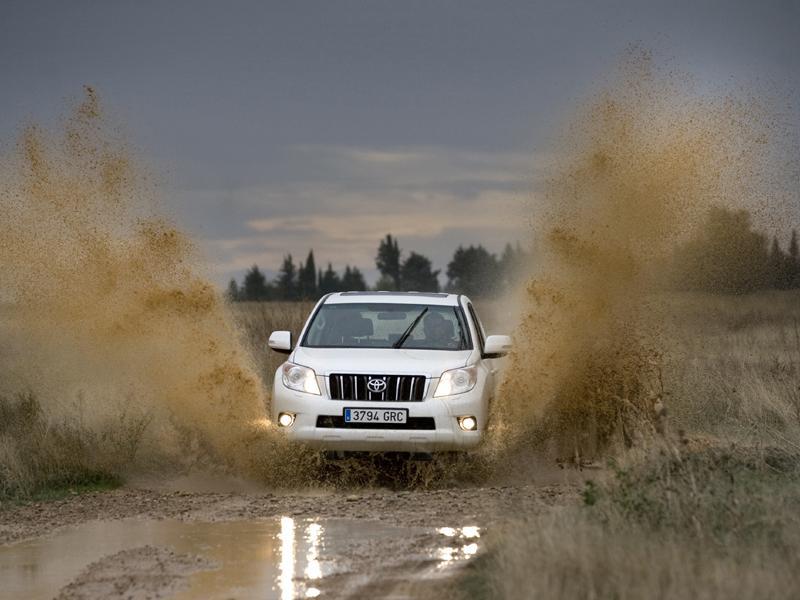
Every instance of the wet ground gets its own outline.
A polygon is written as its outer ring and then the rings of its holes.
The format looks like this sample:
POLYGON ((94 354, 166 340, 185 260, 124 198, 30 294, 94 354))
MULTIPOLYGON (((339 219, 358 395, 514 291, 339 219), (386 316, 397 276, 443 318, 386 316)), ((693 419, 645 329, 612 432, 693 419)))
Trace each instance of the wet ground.
POLYGON ((216 493, 127 489, 76 496, 61 501, 0 508, 0 598, 263 598, 425 597, 432 583, 452 576, 456 570, 481 553, 487 532, 517 514, 571 501, 575 496, 575 487, 564 485, 470 488, 427 491, 362 490, 351 493, 319 492, 293 495, 244 492, 216 493))
POLYGON ((382 571, 386 573, 403 566, 411 570, 418 580, 445 575, 452 567, 476 555, 480 547, 480 527, 401 528, 376 521, 335 519, 331 520, 297 519, 286 516, 252 521, 188 522, 174 520, 130 519, 109 522, 95 521, 63 529, 55 535, 17 543, 0 549, 0 578, 5 596, 22 600, 56 597, 63 588, 65 597, 108 597, 137 591, 153 594, 162 592, 183 600, 227 598, 258 599, 312 598, 320 596, 334 578, 337 595, 355 591, 382 571))

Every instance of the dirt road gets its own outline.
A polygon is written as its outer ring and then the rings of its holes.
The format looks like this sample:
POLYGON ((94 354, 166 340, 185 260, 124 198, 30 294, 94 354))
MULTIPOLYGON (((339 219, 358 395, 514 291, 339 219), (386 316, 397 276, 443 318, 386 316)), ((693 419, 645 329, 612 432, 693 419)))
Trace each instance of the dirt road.
POLYGON ((180 598, 411 597, 425 596, 442 587, 457 568, 481 553, 486 535, 511 517, 574 500, 577 488, 568 484, 505 487, 478 487, 427 491, 355 490, 348 492, 308 491, 304 493, 282 494, 247 491, 212 493, 138 487, 78 495, 60 501, 5 507, 0 512, 0 577, 5 583, 0 597, 41 598, 180 598))

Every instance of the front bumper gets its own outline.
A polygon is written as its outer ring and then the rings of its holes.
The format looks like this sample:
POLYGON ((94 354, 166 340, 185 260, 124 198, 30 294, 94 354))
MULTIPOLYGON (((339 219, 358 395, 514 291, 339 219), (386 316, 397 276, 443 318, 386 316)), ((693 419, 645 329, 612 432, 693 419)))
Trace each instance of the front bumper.
POLYGON ((475 447, 480 443, 486 424, 487 411, 485 402, 478 386, 470 392, 453 396, 438 398, 431 397, 437 380, 431 380, 425 400, 416 402, 341 401, 287 389, 278 373, 274 381, 272 401, 272 418, 275 422, 279 413, 286 412, 296 414, 292 425, 283 429, 288 438, 324 450, 384 452, 426 452, 464 450, 475 447), (394 408, 408 409, 409 419, 417 422, 433 420, 433 429, 407 428, 388 429, 380 428, 317 427, 319 423, 334 420, 319 417, 342 417, 345 407, 394 408), (468 415, 475 416, 479 425, 477 431, 464 431, 458 426, 457 417, 468 415))

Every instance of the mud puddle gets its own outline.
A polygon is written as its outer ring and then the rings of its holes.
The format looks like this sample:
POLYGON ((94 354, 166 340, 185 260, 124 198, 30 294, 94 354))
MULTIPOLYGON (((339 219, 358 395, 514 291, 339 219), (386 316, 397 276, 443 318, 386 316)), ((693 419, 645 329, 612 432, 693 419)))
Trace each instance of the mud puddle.
MULTIPOLYGON (((0 547, 0 597, 9 599, 167 597, 186 600, 199 598, 280 599, 348 596, 376 586, 388 591, 412 574, 416 580, 446 575, 456 565, 462 564, 480 552, 480 529, 476 527, 400 527, 375 521, 348 519, 301 519, 284 516, 267 519, 211 522, 189 522, 174 520, 129 519, 114 521, 92 521, 62 530, 56 534, 0 547)), ((403 597, 402 590, 396 590, 392 597, 403 597)))

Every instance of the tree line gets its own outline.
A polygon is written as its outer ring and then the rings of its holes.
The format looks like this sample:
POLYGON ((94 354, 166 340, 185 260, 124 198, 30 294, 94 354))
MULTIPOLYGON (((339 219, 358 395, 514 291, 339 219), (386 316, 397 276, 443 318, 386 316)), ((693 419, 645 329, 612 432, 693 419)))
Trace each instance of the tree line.
MULTIPOLYGON (((776 236, 771 239, 753 228, 749 211, 716 207, 711 209, 695 235, 677 247, 669 263, 659 266, 666 272, 670 288, 737 294, 769 289, 787 289, 800 288, 800 251, 797 230, 791 229, 783 246, 776 236)), ((507 244, 499 257, 480 245, 458 246, 446 268, 446 285, 440 286, 439 271, 429 258, 415 251, 405 252, 390 233, 379 242, 375 261, 380 277, 373 289, 392 291, 442 291, 466 294, 473 297, 497 296, 509 289, 526 275, 532 257, 517 244, 507 244)), ((317 269, 312 249, 305 260, 296 265, 291 255, 285 257, 275 279, 270 282, 256 264, 248 270, 241 284, 234 279, 229 282, 228 294, 231 299, 247 301, 274 300, 314 300, 326 293, 344 291, 361 291, 369 289, 358 267, 346 266, 343 272, 336 271, 329 262, 326 269, 317 269)))
MULTIPOLYGON (((313 300, 324 294, 343 291, 363 291, 369 289, 358 267, 347 265, 341 274, 329 262, 325 270, 317 269, 313 248, 305 260, 296 265, 291 254, 286 255, 276 277, 271 282, 257 265, 253 265, 245 274, 241 284, 235 279, 230 280, 227 293, 230 299, 237 301, 291 300, 313 300)), ((445 291, 463 293, 474 296, 494 295, 500 293, 513 283, 526 262, 527 255, 518 242, 515 246, 507 243, 499 258, 481 245, 459 246, 447 266, 445 291)), ((442 290, 439 280, 440 270, 434 270, 432 260, 416 251, 405 253, 400 247, 397 239, 389 233, 379 244, 375 261, 380 277, 375 286, 375 290, 437 292, 442 290)))
POLYGON ((234 301, 301 300, 313 300, 324 294, 341 291, 365 291, 367 286, 362 273, 357 267, 346 266, 342 274, 333 269, 329 262, 326 269, 317 269, 313 249, 311 249, 305 261, 296 266, 291 254, 286 255, 274 281, 269 281, 258 265, 253 265, 245 274, 241 284, 234 279, 230 280, 227 293, 229 298, 234 301))
POLYGON ((791 289, 800 288, 800 261, 797 231, 792 228, 785 239, 785 250, 777 237, 770 238, 753 228, 751 214, 745 210, 732 210, 716 206, 708 212, 704 222, 695 236, 679 247, 674 256, 672 275, 674 288, 738 294, 768 289, 791 289))

